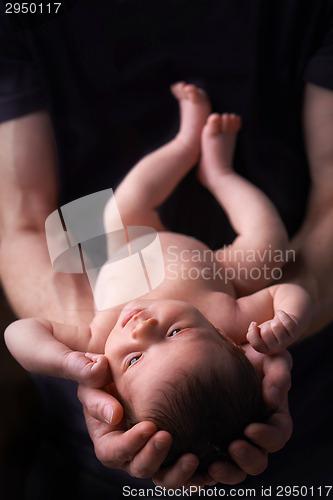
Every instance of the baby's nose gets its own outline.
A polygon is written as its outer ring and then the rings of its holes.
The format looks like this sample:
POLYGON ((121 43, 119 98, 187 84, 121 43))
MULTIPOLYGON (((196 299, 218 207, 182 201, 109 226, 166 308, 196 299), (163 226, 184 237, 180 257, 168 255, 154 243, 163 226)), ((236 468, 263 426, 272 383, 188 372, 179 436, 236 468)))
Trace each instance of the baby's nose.
POLYGON ((156 325, 157 327, 158 321, 154 318, 149 318, 145 320, 143 320, 138 322, 135 327, 132 331, 132 338, 136 339, 144 336, 148 336, 153 333, 154 333, 155 327, 156 325))

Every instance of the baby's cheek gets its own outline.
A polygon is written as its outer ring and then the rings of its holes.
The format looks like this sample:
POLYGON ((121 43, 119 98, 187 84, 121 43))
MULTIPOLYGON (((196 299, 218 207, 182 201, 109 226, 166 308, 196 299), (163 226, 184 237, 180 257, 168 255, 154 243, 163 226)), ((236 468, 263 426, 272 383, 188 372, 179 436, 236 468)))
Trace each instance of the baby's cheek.
POLYGON ((104 347, 104 353, 107 358, 108 358, 109 362, 110 364, 113 357, 114 359, 116 352, 116 346, 114 340, 114 339, 112 336, 112 332, 111 332, 106 339, 104 347))
POLYGON ((104 352, 104 354, 106 358, 110 368, 112 374, 113 380, 115 380, 116 370, 115 362, 114 361, 115 359, 112 347, 112 344, 107 341, 105 345, 104 352))

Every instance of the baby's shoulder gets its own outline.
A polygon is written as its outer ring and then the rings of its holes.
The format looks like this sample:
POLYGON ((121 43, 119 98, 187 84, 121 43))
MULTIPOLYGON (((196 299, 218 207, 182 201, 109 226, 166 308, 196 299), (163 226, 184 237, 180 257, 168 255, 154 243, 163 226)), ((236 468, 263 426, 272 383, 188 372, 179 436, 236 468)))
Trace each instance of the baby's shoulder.
POLYGON ((232 339, 241 343, 245 342, 249 324, 253 321, 261 322, 272 317, 272 302, 270 294, 267 289, 256 293, 238 298, 232 296, 226 293, 220 292, 212 292, 206 295, 205 302, 205 310, 203 312, 211 322, 215 326, 232 339))
POLYGON ((237 319, 237 299, 228 293, 217 291, 211 291, 202 295, 200 299, 201 303, 198 307, 214 326, 229 336, 231 336, 234 331, 235 323, 237 319))
POLYGON ((91 339, 89 343, 89 350, 96 353, 104 353, 104 349, 106 341, 110 333, 114 327, 118 318, 119 314, 113 309, 102 311, 97 311, 90 325, 91 335, 91 339))

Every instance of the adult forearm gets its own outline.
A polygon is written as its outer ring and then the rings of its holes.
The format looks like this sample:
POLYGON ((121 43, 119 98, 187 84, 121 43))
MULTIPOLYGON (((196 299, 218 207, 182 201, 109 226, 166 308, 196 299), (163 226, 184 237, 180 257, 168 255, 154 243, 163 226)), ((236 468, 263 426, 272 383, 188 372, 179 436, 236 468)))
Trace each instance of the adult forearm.
POLYGON ((93 312, 92 296, 89 284, 85 275, 63 274, 53 270, 48 253, 44 231, 37 229, 15 229, 2 235, 0 247, 0 258, 1 280, 7 297, 16 315, 21 318, 32 316, 46 318, 53 321, 70 323, 78 325, 88 324, 92 318, 93 312))
POLYGON ((333 240, 333 91, 308 83, 305 87, 303 109, 304 142, 308 159, 311 182, 311 187, 307 210, 302 227, 293 239, 292 244, 296 252, 295 262, 290 262, 287 267, 284 279, 300 284, 309 292, 313 300, 314 308, 314 314, 311 326, 305 335, 313 334, 333 320, 333 268, 332 264, 333 240))
POLYGON ((91 318, 92 304, 90 288, 85 275, 74 275, 58 273, 52 269, 45 237, 45 218, 57 208, 57 160, 56 147, 50 117, 45 109, 32 114, 0 124, 0 277, 11 306, 19 317, 36 316, 60 322, 69 322, 80 324, 91 318))
POLYGON ((305 288, 312 297, 314 308, 314 314, 310 327, 304 335, 305 337, 317 332, 326 325, 333 320, 333 269, 332 260, 333 238, 333 204, 329 198, 324 196, 323 189, 314 189, 310 197, 307 215, 304 224, 299 232, 292 241, 292 245, 295 250, 295 261, 288 264, 284 274, 284 281, 288 281, 299 284, 305 288))

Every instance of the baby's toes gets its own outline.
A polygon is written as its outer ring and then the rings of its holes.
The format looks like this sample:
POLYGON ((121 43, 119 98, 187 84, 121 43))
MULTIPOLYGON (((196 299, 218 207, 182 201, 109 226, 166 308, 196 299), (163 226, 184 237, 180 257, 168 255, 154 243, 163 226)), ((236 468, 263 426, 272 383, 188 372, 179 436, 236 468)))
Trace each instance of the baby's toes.
POLYGON ((186 84, 184 81, 181 81, 174 84, 170 86, 171 91, 175 98, 179 100, 185 97, 185 93, 184 91, 186 84))
POLYGON ((223 132, 227 133, 229 132, 234 134, 238 132, 241 126, 241 118, 237 115, 233 114, 223 113, 221 117, 221 127, 223 132))
POLYGON ((242 124, 241 117, 235 114, 231 114, 230 117, 230 126, 233 132, 238 132, 241 127, 241 122, 242 124))
POLYGON ((207 120, 206 124, 204 128, 204 134, 209 135, 215 135, 220 134, 221 130, 220 114, 216 113, 211 113, 207 119, 207 120))

